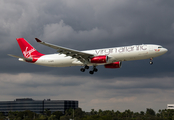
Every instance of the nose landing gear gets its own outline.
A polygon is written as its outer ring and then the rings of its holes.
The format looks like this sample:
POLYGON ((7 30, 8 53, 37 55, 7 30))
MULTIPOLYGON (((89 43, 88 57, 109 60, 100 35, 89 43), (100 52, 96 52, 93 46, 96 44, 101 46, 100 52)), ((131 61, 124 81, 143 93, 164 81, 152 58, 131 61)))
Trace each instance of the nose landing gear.
POLYGON ((149 62, 151 66, 153 63, 153 58, 150 58, 150 62, 149 62))

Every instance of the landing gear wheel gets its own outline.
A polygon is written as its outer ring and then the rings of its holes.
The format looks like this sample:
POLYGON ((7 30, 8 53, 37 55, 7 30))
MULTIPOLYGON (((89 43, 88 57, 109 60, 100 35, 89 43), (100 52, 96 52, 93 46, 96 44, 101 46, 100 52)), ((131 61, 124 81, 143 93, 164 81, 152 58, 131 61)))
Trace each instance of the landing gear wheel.
POLYGON ((89 71, 90 74, 94 74, 94 71, 89 71))
POLYGON ((85 68, 81 68, 80 70, 81 72, 85 72, 85 68))
POLYGON ((96 68, 94 68, 93 71, 96 72, 99 70, 96 68))
POLYGON ((153 63, 153 61, 152 61, 149 62, 151 66, 153 63))
POLYGON ((86 64, 85 69, 89 69, 89 65, 88 67, 86 64))

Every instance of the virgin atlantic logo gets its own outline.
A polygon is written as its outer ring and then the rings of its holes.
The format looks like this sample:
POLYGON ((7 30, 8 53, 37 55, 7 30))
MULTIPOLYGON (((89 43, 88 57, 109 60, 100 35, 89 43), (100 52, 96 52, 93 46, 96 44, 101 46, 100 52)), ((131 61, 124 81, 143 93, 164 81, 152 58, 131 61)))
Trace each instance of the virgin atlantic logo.
POLYGON ((35 50, 33 47, 31 50, 30 49, 29 51, 27 46, 24 52, 23 50, 23 54, 26 58, 31 57, 31 55, 35 50))

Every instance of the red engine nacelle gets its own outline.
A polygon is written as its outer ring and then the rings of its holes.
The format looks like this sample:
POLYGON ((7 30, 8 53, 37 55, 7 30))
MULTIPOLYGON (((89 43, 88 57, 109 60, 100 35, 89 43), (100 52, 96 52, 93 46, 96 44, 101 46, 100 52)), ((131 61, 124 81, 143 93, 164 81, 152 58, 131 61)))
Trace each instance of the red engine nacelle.
POLYGON ((89 60, 91 63, 107 63, 108 59, 108 56, 104 55, 106 56, 98 56, 94 57, 89 60))
POLYGON ((105 68, 121 68, 122 64, 122 62, 118 61, 119 62, 115 62, 110 64, 105 64, 105 68))

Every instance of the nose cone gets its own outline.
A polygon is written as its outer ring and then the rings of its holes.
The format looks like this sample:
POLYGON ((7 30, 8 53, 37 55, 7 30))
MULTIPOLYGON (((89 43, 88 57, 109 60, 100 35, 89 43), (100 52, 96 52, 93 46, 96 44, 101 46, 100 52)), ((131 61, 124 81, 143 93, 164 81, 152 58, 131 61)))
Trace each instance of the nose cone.
POLYGON ((164 49, 165 53, 168 51, 165 47, 164 49))
POLYGON ((165 48, 164 47, 162 51, 163 53, 163 54, 167 52, 168 50, 165 48))

